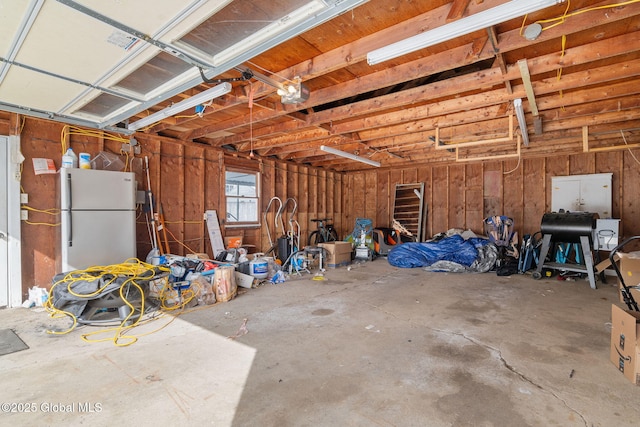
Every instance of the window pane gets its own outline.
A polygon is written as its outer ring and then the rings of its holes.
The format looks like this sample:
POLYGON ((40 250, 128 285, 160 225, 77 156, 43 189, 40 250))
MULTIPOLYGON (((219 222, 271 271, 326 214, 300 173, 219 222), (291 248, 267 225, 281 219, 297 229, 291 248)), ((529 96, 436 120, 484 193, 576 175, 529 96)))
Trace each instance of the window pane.
POLYGON ((256 172, 232 171, 225 171, 226 218, 227 223, 259 223, 259 213, 258 209, 259 205, 258 188, 259 174, 256 172))
POLYGON ((236 198, 227 196, 227 222, 257 222, 258 218, 258 200, 254 198, 236 198))
POLYGON ((234 196, 257 197, 257 187, 256 183, 257 179, 257 173, 252 173, 234 172, 226 171, 226 195, 230 196, 234 196))

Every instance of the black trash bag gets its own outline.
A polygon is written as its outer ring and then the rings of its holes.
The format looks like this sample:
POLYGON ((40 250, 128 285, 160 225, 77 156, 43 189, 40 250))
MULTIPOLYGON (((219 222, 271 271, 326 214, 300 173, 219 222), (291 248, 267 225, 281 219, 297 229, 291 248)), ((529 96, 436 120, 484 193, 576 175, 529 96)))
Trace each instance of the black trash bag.
POLYGON ((496 272, 497 276, 508 276, 518 274, 518 259, 510 257, 506 257, 501 265, 496 268, 496 272))

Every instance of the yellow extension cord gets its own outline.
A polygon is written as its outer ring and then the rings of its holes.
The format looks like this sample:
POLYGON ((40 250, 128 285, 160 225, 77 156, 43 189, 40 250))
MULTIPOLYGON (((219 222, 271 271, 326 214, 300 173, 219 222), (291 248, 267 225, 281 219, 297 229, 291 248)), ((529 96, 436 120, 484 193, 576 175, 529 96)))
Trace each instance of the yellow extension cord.
POLYGON ((139 337, 152 334, 166 327, 181 314, 186 313, 185 308, 197 297, 199 289, 194 289, 192 285, 187 289, 180 291, 176 299, 176 291, 166 280, 157 295, 160 302, 160 316, 153 316, 143 319, 144 311, 144 292, 142 288, 137 282, 142 280, 151 282, 156 276, 155 269, 165 272, 170 272, 169 268, 161 266, 155 266, 133 258, 122 263, 106 266, 96 266, 83 270, 76 270, 68 273, 61 279, 54 283, 49 291, 49 297, 44 306, 51 318, 55 319, 69 317, 72 321, 72 326, 65 331, 56 331, 48 330, 47 333, 54 335, 64 335, 74 330, 78 323, 76 316, 69 312, 53 307, 53 291, 57 286, 66 285, 69 294, 82 298, 90 298, 100 295, 106 287, 119 277, 126 276, 127 278, 121 285, 119 289, 119 296, 131 310, 129 314, 118 326, 106 328, 93 332, 82 334, 81 338, 87 343, 112 341, 116 346, 127 346, 136 342, 139 337), (87 294, 79 294, 73 291, 74 284, 79 282, 99 280, 106 275, 110 276, 111 280, 106 280, 104 285, 95 291, 87 294), (152 331, 138 335, 130 334, 133 329, 159 319, 168 312, 178 313, 162 326, 152 331), (138 316, 129 324, 130 320, 137 310, 127 298, 125 294, 131 286, 137 289, 141 296, 141 305, 138 316), (108 333, 112 334, 106 338, 93 338, 94 336, 108 333), (179 303, 175 304, 166 304, 169 300, 174 301, 178 299, 179 303))

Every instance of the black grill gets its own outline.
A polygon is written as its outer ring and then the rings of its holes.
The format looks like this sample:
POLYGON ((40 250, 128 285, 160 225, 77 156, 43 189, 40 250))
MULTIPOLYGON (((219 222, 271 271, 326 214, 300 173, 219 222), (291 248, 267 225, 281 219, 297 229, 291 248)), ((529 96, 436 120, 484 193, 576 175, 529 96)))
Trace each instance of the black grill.
POLYGON ((548 234, 552 236, 552 241, 568 243, 580 243, 580 236, 587 236, 591 239, 596 225, 596 221, 599 217, 597 213, 575 212, 557 213, 547 213, 543 215, 541 223, 541 233, 544 235, 548 234))

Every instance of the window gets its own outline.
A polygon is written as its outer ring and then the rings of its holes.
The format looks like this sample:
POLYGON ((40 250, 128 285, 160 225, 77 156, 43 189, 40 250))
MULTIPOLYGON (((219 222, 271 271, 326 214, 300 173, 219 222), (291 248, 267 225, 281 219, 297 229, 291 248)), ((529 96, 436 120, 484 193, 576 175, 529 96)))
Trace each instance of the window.
POLYGON ((235 224, 242 225, 259 225, 259 214, 258 209, 260 205, 259 194, 259 172, 253 172, 234 170, 226 170, 225 175, 226 217, 227 226, 235 224))

